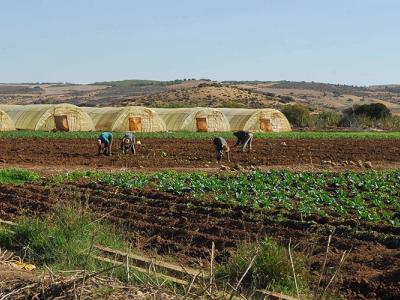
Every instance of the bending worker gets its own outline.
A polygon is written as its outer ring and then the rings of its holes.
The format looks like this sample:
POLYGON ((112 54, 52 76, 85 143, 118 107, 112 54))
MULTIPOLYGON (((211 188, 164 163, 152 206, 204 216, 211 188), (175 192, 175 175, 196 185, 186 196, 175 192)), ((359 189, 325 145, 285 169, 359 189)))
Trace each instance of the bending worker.
POLYGON ((252 149, 253 133, 252 133, 249 131, 235 131, 233 134, 236 136, 237 140, 236 144, 233 146, 235 147, 239 145, 242 145, 242 151, 244 152, 248 144, 249 146, 249 153, 252 149))
POLYGON ((127 154, 130 149, 131 151, 134 156, 136 152, 135 147, 136 139, 134 134, 129 132, 125 134, 121 141, 120 149, 122 150, 124 154, 127 154))
POLYGON ((103 147, 103 154, 108 156, 111 155, 111 148, 112 144, 113 136, 111 132, 102 132, 98 138, 97 140, 98 144, 98 155, 100 155, 103 147))
POLYGON ((223 153, 227 153, 228 160, 230 163, 230 149, 225 139, 221 137, 215 137, 213 141, 214 149, 215 147, 217 161, 218 163, 221 161, 223 154, 223 153))

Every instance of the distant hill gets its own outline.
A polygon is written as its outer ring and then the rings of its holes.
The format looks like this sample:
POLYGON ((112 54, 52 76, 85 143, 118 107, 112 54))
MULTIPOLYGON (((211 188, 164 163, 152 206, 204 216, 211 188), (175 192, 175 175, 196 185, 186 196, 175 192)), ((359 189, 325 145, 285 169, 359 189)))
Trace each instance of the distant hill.
MULTIPOLYGON (((185 83, 185 82, 196 81, 195 79, 180 79, 169 81, 144 80, 140 80, 134 79, 135 80, 130 80, 112 81, 96 82, 89 85, 94 85, 107 86, 125 88, 134 87, 155 86, 167 86, 185 83)), ((202 80, 199 81, 201 81, 208 80, 206 79, 202 80)))
POLYGON ((270 107, 275 105, 277 101, 266 95, 258 92, 240 88, 228 86, 223 86, 216 83, 202 83, 196 86, 188 87, 184 88, 177 86, 173 89, 159 93, 151 94, 144 96, 133 97, 119 102, 120 104, 127 105, 135 105, 139 104, 154 107, 191 107, 198 106, 221 107, 235 107, 239 108, 248 107, 255 108, 266 107, 270 107))
POLYGON ((400 114, 400 85, 381 85, 368 87, 311 82, 273 81, 227 81, 217 82, 206 79, 180 79, 168 81, 146 80, 129 80, 98 82, 91 84, 48 83, 0 84, 0 103, 22 104, 35 103, 58 103, 65 102, 83 106, 108 106, 141 105, 153 107, 191 107, 195 106, 226 107, 246 107, 250 108, 267 107, 281 108, 284 104, 300 103, 310 107, 313 111, 329 110, 339 111, 357 104, 376 102, 382 103, 389 107, 394 114, 400 114))

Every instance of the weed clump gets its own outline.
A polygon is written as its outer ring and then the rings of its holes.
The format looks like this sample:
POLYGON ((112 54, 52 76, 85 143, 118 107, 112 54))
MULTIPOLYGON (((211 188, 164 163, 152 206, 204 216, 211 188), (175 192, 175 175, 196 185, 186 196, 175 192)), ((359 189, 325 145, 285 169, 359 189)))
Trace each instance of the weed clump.
POLYGON ((29 183, 39 179, 40 177, 38 173, 29 170, 19 169, 15 169, 11 168, 13 169, 4 169, 0 170, 0 184, 20 184, 29 183))
MULTIPOLYGON (((263 289, 282 292, 294 295, 296 295, 296 289, 294 277, 288 249, 280 245, 272 239, 266 239, 257 244, 247 244, 239 247, 235 255, 230 258, 228 262, 217 269, 217 276, 220 280, 229 282, 234 286, 239 282, 254 258, 253 264, 243 279, 239 287, 243 290, 254 291, 258 289, 263 289)), ((299 253, 291 253, 294 257, 293 262, 296 278, 300 293, 304 293, 307 289, 306 280, 308 275, 304 259, 299 253)))
POLYGON ((0 233, 0 246, 16 249, 19 255, 39 265, 47 265, 57 270, 80 268, 91 270, 96 270, 96 261, 90 257, 97 254, 94 245, 97 244, 118 249, 124 249, 126 245, 122 237, 113 226, 95 221, 89 213, 76 208, 69 207, 56 209, 54 212, 41 219, 37 217, 25 217, 17 221, 16 226, 12 228, 13 233, 0 233))

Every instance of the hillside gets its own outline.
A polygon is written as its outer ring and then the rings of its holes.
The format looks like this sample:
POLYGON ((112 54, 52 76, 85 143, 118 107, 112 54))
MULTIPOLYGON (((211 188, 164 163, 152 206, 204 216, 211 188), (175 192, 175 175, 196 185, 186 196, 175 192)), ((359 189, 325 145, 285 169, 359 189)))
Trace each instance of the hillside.
POLYGON ((109 106, 142 105, 153 107, 187 107, 200 106, 223 107, 247 107, 251 108, 266 107, 274 107, 279 108, 288 103, 301 103, 316 111, 325 110, 334 110, 339 111, 357 104, 376 102, 382 103, 391 109, 394 114, 400 114, 400 85, 385 85, 365 87, 311 82, 271 81, 232 81, 214 82, 207 79, 195 80, 188 80, 159 81, 149 80, 128 80, 104 82, 99 82, 87 85, 79 84, 48 83, 0 84, 0 103, 20 104, 39 103, 58 103, 65 102, 83 106, 109 106))
POLYGON ((275 106, 278 102, 262 93, 240 88, 228 86, 224 86, 217 84, 202 83, 200 85, 187 88, 181 88, 173 89, 163 92, 144 96, 134 97, 121 101, 120 104, 125 105, 136 105, 140 104, 152 107, 191 107, 198 106, 221 107, 250 107, 255 108, 275 106))
POLYGON ((311 82, 299 82, 279 81, 275 82, 236 82, 224 83, 242 88, 246 88, 256 92, 260 92, 273 97, 279 97, 290 102, 294 102, 303 104, 316 111, 325 110, 330 110, 341 111, 354 105, 372 103, 377 102, 385 104, 395 114, 400 114, 400 85, 361 87, 355 86, 331 84, 311 82))

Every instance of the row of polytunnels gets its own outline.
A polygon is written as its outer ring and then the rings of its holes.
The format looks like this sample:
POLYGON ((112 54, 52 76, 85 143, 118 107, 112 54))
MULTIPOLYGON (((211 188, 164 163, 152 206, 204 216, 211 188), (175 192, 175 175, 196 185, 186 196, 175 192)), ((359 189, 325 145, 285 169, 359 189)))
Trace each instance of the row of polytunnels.
POLYGON ((214 132, 220 131, 245 130, 269 132, 290 131, 291 127, 287 119, 280 111, 273 109, 245 109, 223 108, 206 108, 202 107, 190 108, 150 108, 138 106, 114 107, 80 107, 69 104, 33 104, 31 105, 0 105, 0 131, 19 130, 60 131, 121 131, 144 132, 181 131, 214 132))

